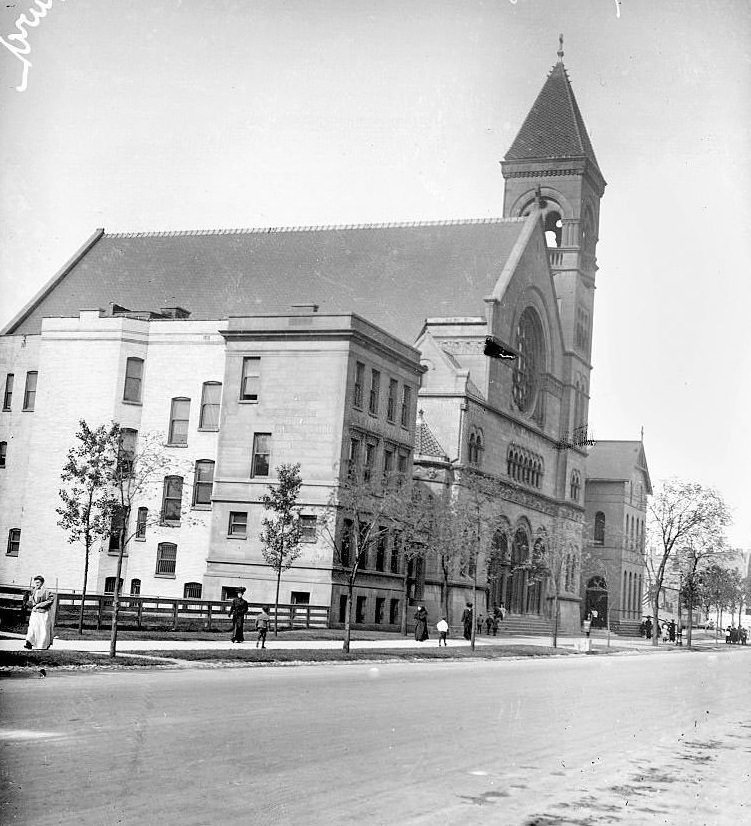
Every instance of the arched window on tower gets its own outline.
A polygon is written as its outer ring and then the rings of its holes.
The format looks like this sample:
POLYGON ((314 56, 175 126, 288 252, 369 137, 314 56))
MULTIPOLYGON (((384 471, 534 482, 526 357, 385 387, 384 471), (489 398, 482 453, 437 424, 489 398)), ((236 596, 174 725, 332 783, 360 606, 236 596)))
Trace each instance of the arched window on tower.
POLYGON ((599 510, 595 515, 594 530, 594 545, 604 545, 605 537, 605 513, 599 510))
POLYGON ((549 210, 544 217, 544 231, 546 242, 548 248, 557 248, 562 246, 562 225, 561 214, 554 210, 549 210))

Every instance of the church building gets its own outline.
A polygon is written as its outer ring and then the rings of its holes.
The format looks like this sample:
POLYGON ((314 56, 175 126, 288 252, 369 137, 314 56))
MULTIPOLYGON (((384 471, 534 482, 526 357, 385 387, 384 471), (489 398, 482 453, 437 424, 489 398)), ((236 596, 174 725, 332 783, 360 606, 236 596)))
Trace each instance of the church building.
MULTIPOLYGON (((260 498, 279 464, 300 461, 304 484, 300 504, 310 546, 284 578, 280 601, 328 605, 332 624, 341 619, 342 593, 334 559, 316 533, 316 520, 355 448, 378 473, 395 467, 435 486, 450 485, 461 468, 471 468, 493 481, 499 525, 493 571, 482 570, 483 608, 503 602, 510 613, 551 616, 551 586, 530 578, 522 563, 564 532, 568 543, 559 597, 561 627, 572 631, 580 625, 581 546, 585 524, 589 390, 598 226, 604 181, 560 54, 502 163, 503 209, 499 218, 387 224, 112 234, 98 229, 41 292, 5 327, 0 338, 0 378, 6 385, 0 420, 0 527, 8 548, 0 558, 0 583, 24 584, 38 572, 67 589, 81 588, 82 555, 55 523, 60 471, 80 418, 91 424, 113 420, 138 433, 164 432, 164 448, 183 469, 168 476, 158 497, 141 505, 161 518, 130 545, 123 592, 223 599, 245 584, 253 601, 273 601, 273 576, 260 555, 260 498), (493 359, 483 354, 488 335, 506 344, 516 359, 493 359), (190 521, 177 518, 183 507, 191 513, 190 521)), ((388 550, 368 566, 356 587, 359 626, 397 626, 405 572, 391 565, 388 550)), ((411 600, 424 602, 433 618, 440 610, 440 577, 429 559, 414 579, 411 600)), ((105 546, 94 561, 94 581, 98 590, 115 588, 112 556, 105 546)), ((452 612, 466 600, 468 583, 458 577, 452 612)))

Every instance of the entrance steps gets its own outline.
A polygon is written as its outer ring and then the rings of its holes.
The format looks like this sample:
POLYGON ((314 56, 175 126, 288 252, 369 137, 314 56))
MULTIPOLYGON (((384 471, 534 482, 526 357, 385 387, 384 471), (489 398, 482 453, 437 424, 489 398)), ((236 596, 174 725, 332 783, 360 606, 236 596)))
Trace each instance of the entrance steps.
MULTIPOLYGON (((516 615, 507 613, 505 619, 499 622, 498 637, 509 636, 550 636, 553 632, 553 622, 545 617, 539 615, 531 614, 516 615)), ((486 635, 483 629, 483 635, 486 635)))

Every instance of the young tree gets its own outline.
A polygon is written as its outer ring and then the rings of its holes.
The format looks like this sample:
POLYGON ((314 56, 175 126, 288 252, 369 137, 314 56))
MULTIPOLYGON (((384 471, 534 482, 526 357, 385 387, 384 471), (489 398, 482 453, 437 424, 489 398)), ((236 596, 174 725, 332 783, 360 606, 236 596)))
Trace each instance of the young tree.
POLYGON ((164 447, 165 435, 155 432, 139 435, 114 423, 112 432, 114 441, 114 459, 109 468, 109 480, 116 500, 111 527, 117 531, 117 559, 109 651, 110 657, 115 657, 120 603, 120 585, 124 555, 132 539, 149 525, 157 525, 161 528, 173 529, 185 524, 194 524, 197 520, 187 515, 184 479, 191 470, 187 463, 173 458, 164 447), (138 504, 158 501, 161 495, 163 503, 162 509, 148 508, 142 520, 132 519, 133 514, 138 512, 138 504))
POLYGON ((580 566, 580 551, 582 540, 583 523, 557 516, 548 530, 535 542, 527 564, 522 566, 529 569, 531 577, 540 582, 542 587, 546 582, 553 586, 553 648, 557 647, 560 618, 559 602, 561 594, 568 589, 580 566))
POLYGON ((263 517, 263 529, 260 535, 263 558, 276 574, 275 612, 274 621, 274 635, 278 636, 278 611, 280 584, 282 573, 290 568, 302 551, 301 545, 302 533, 297 505, 297 501, 302 483, 300 472, 300 464, 283 464, 276 468, 278 484, 269 486, 268 491, 261 500, 269 515, 263 517))
POLYGON ((332 550, 334 565, 339 567, 347 592, 344 629, 343 652, 349 652, 351 640, 351 620, 354 589, 360 573, 368 559, 399 525, 399 514, 403 512, 401 501, 404 497, 410 498, 410 489, 406 483, 400 486, 385 484, 383 480, 365 477, 361 468, 353 467, 347 477, 332 491, 320 524, 320 535, 332 550))
POLYGON ((58 525, 67 531, 69 543, 82 542, 84 547, 84 564, 81 602, 78 627, 79 635, 83 632, 84 614, 91 549, 109 535, 112 517, 117 504, 111 484, 109 471, 114 462, 116 442, 117 425, 101 425, 92 430, 85 421, 81 420, 75 437, 77 442, 69 449, 60 479, 67 485, 58 491, 62 505, 55 509, 60 517, 58 525))
MULTIPOLYGON (((719 538, 724 536, 724 530, 731 520, 729 512, 722 498, 718 492, 701 484, 672 479, 661 483, 654 493, 648 506, 648 528, 649 542, 646 553, 647 569, 651 576, 651 589, 654 625, 658 627, 659 613, 659 597, 668 569, 668 563, 680 553, 696 553, 701 547, 715 546, 719 538)), ((658 634, 653 635, 653 645, 658 645, 658 634)))

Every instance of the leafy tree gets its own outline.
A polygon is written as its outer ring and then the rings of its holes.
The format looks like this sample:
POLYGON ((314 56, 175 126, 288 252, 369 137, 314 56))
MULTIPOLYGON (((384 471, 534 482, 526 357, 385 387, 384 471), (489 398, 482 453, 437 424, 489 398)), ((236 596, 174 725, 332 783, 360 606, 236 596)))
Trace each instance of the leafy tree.
POLYGON ((290 568, 302 551, 301 543, 302 533, 297 505, 297 501, 302 484, 300 473, 300 464, 283 464, 276 468, 278 484, 269 486, 268 491, 261 500, 269 515, 263 517, 263 529, 260 535, 264 560, 276 572, 274 635, 278 636, 278 611, 280 584, 282 573, 290 568))
POLYGON ((91 549, 109 535, 112 517, 118 503, 110 483, 110 469, 113 465, 117 434, 117 425, 101 425, 92 430, 85 421, 81 420, 75 437, 77 441, 69 450, 60 478, 66 485, 58 491, 62 504, 56 510, 60 518, 57 524, 68 532, 68 542, 73 543, 82 542, 84 547, 84 566, 78 632, 82 635, 91 549))
MULTIPOLYGON (((655 491, 648 505, 648 528, 649 542, 646 554, 647 569, 651 577, 651 594, 653 602, 653 617, 656 628, 659 620, 659 595, 668 572, 668 563, 676 560, 678 567, 683 569, 685 574, 692 576, 696 570, 694 560, 703 554, 703 549, 721 549, 724 543, 724 532, 731 520, 730 514, 720 494, 715 490, 693 482, 671 479, 661 483, 655 491)), ((653 645, 658 645, 658 635, 653 635, 653 645)))

